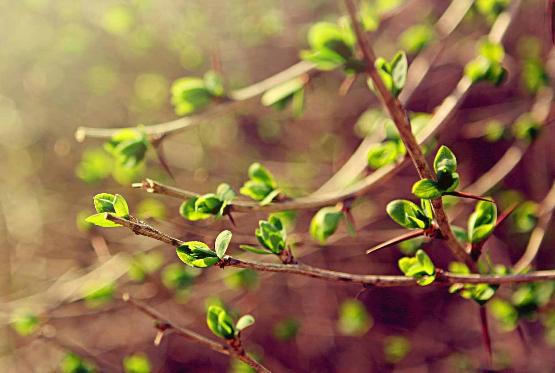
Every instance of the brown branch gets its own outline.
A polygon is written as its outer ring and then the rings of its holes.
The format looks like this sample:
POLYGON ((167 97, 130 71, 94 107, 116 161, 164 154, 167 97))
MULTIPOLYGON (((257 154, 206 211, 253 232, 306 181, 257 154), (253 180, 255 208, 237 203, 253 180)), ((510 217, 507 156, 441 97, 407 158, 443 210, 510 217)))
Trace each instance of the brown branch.
MULTIPOLYGON (((374 53, 363 31, 357 16, 357 11, 353 0, 344 0, 346 4, 358 42, 366 63, 366 73, 370 77, 379 96, 395 124, 401 138, 414 165, 421 179, 429 179, 433 180, 437 179, 428 164, 420 147, 411 129, 408 115, 398 99, 392 95, 385 85, 374 65, 376 58, 374 53)), ((449 248, 457 259, 466 263, 472 268, 474 264, 462 245, 457 240, 452 232, 446 215, 443 206, 441 198, 430 201, 434 210, 436 222, 444 240, 449 248)))
MULTIPOLYGON (((284 264, 259 262, 241 259, 229 256, 225 256, 220 263, 221 267, 230 266, 241 268, 247 268, 260 271, 296 274, 323 280, 381 287, 410 286, 418 286, 417 282, 413 278, 393 275, 372 275, 354 274, 323 269, 302 264, 284 264)), ((456 274, 442 271, 438 269, 435 285, 447 285, 456 283, 471 284, 487 283, 496 285, 516 283, 521 283, 555 280, 555 270, 538 271, 525 274, 504 275, 456 274)), ((168 235, 132 217, 128 219, 121 218, 114 215, 108 214, 107 219, 128 228, 138 235, 144 235, 176 247, 181 246, 184 242, 168 235)))
POLYGON ((256 361, 243 350, 240 343, 235 343, 223 344, 203 336, 189 329, 180 326, 173 323, 162 315, 156 310, 145 304, 139 301, 132 299, 126 292, 122 297, 125 302, 130 304, 147 316, 155 320, 157 329, 162 332, 171 331, 196 343, 207 347, 212 350, 228 356, 236 358, 249 365, 258 372, 263 372, 268 373, 271 371, 256 361))

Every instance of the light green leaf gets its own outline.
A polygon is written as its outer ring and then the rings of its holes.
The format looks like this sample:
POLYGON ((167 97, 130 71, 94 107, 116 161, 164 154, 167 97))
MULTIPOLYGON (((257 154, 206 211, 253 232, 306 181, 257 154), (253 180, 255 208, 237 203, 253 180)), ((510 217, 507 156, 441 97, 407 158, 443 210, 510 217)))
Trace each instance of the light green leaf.
POLYGON ((340 221, 344 214, 335 207, 324 207, 317 212, 312 219, 310 225, 310 233, 313 238, 318 241, 322 244, 336 231, 340 221))
POLYGON ((255 323, 255 318, 251 315, 243 315, 237 322, 235 328, 237 331, 241 331, 251 326, 255 323))
POLYGON ((97 213, 86 218, 85 221, 92 224, 102 227, 119 227, 122 225, 113 222, 113 221, 107 219, 108 213, 97 213))
POLYGON ((388 214, 395 222, 404 227, 410 229, 424 229, 430 226, 431 221, 417 205, 410 201, 406 200, 394 200, 385 207, 388 214))
POLYGON ((264 106, 271 106, 283 100, 292 99, 293 95, 297 92, 303 89, 306 79, 300 77, 296 78, 288 81, 274 87, 266 91, 261 97, 261 101, 264 106))
POLYGON ((475 210, 468 219, 468 238, 469 242, 474 243, 481 242, 490 236, 494 229, 497 219, 497 209, 494 203, 483 201, 479 201, 476 206, 475 210))
POLYGON ((114 199, 113 202, 113 207, 115 211, 116 216, 126 218, 128 218, 129 214, 129 210, 128 205, 126 201, 121 195, 117 194, 116 194, 114 199))
POLYGON ((215 249, 218 259, 222 259, 228 247, 232 237, 232 233, 228 230, 223 230, 217 237, 215 243, 215 249))
POLYGON ((433 199, 438 198, 442 196, 442 192, 438 185, 435 181, 428 179, 421 179, 414 184, 412 188, 412 193, 417 197, 421 199, 433 199))
POLYGON ((391 75, 393 80, 393 84, 398 95, 404 87, 408 70, 408 61, 406 55, 403 51, 399 51, 394 57, 391 62, 391 75))
POLYGON ((436 173, 443 172, 454 173, 457 169, 457 161, 455 156, 453 152, 446 146, 442 145, 437 152, 434 161, 434 169, 436 173))

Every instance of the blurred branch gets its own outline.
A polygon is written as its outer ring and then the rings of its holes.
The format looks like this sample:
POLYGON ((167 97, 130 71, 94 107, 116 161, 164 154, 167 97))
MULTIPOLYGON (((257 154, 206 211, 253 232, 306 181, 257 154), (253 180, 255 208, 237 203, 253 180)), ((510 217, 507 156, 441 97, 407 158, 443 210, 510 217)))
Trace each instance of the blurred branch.
POLYGON ((523 255, 522 256, 513 267, 515 272, 520 272, 528 268, 535 258, 536 257, 552 217, 555 209, 555 183, 554 183, 547 195, 540 205, 539 219, 537 225, 532 232, 527 246, 523 255))
POLYGON ((256 361, 245 352, 240 343, 240 339, 233 339, 234 343, 222 344, 211 339, 205 337, 189 329, 177 325, 171 322, 157 311, 149 306, 139 301, 132 299, 126 292, 122 298, 126 302, 132 305, 137 309, 154 320, 156 328, 161 332, 171 331, 194 342, 202 345, 222 354, 236 358, 247 364, 258 372, 269 372, 271 371, 256 361))
MULTIPOLYGON (((380 287, 409 286, 418 286, 416 280, 410 277, 391 275, 366 275, 354 274, 323 269, 302 264, 287 264, 267 263, 240 259, 226 255, 219 263, 221 267, 229 266, 241 268, 247 268, 260 271, 296 274, 328 281, 341 282, 380 287)), ((524 283, 529 282, 555 280, 555 270, 538 271, 525 274, 503 275, 489 275, 471 274, 465 275, 446 272, 437 269, 435 285, 460 283, 467 284, 477 284, 481 283, 496 284, 524 283)), ((178 247, 186 242, 170 236, 143 222, 131 217, 127 219, 108 214, 107 219, 128 228, 138 235, 150 237, 173 246, 178 247)))
MULTIPOLYGON (((421 179, 426 178, 432 180, 436 179, 435 175, 430 168, 416 139, 412 132, 408 114, 398 99, 392 95, 385 85, 374 65, 376 58, 374 53, 362 29, 357 17, 357 11, 353 0, 345 0, 357 39, 359 45, 366 63, 366 73, 371 78, 375 88, 395 124, 401 138, 413 163, 416 168, 421 179)), ((455 257, 472 267, 473 263, 464 248, 457 240, 452 232, 446 215, 443 207, 441 198, 430 200, 435 214, 436 222, 443 238, 455 257)))

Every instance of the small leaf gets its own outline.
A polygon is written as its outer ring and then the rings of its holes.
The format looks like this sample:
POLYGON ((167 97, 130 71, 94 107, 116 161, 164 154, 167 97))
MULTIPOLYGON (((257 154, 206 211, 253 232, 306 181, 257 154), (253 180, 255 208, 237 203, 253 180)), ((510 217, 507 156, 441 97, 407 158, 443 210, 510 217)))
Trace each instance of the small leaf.
POLYGON ((412 193, 417 197, 421 199, 433 199, 438 198, 442 196, 442 192, 438 185, 435 181, 428 179, 421 179, 414 184, 412 188, 412 193))
POLYGON ((339 311, 339 319, 337 325, 339 331, 342 335, 351 336, 361 336, 367 333, 369 329, 373 326, 373 319, 366 309, 363 303, 355 299, 347 299, 341 305, 339 311))
POLYGON ((243 315, 237 322, 235 327, 237 331, 241 331, 251 326, 255 323, 255 318, 251 315, 243 315))
POLYGON ((86 218, 85 221, 92 224, 102 227, 120 227, 121 225, 107 219, 108 213, 97 213, 86 218))
POLYGON ((340 221, 344 214, 335 207, 324 207, 317 212, 312 219, 310 225, 310 233, 313 238, 318 241, 322 244, 336 231, 340 221))
POLYGON ((434 161, 434 169, 436 173, 443 172, 454 173, 457 169, 457 161, 455 156, 453 152, 446 146, 442 145, 436 154, 434 161))
POLYGON ((469 242, 474 243, 480 242, 489 237, 494 230, 497 218, 497 209, 494 203, 483 201, 479 201, 476 206, 475 210, 468 219, 468 238, 469 242))
POLYGON ((126 356, 123 360, 123 364, 125 373, 151 373, 151 367, 150 362, 146 356, 141 354, 135 354, 130 356, 126 356))
POLYGON ((373 169, 378 169, 384 166, 395 162, 399 155, 398 146, 395 141, 387 141, 380 144, 376 144, 371 147, 368 151, 368 166, 373 169))
POLYGON ((270 106, 274 105, 280 101, 288 99, 292 99, 294 94, 302 90, 306 81, 306 79, 302 77, 297 78, 293 79, 276 86, 266 91, 261 97, 261 101, 264 106, 270 106))
POLYGON ((117 194, 116 194, 114 199, 113 202, 113 207, 115 211, 116 216, 126 218, 129 216, 129 210, 128 205, 126 201, 121 195, 117 194))
POLYGON ((403 51, 399 51, 394 57, 391 62, 391 74, 394 87, 398 95, 404 87, 408 70, 408 63, 406 55, 403 51))
POLYGON ((99 213, 110 212, 114 213, 115 212, 114 205, 115 195, 107 193, 101 193, 94 196, 93 199, 94 206, 97 212, 99 213))
POLYGON ((217 336, 226 339, 233 339, 235 336, 235 332, 232 320, 231 318, 223 308, 215 305, 213 305, 208 308, 207 315, 207 324, 210 330, 217 336))
POLYGON ((431 221, 417 205, 410 201, 406 200, 394 200, 385 207, 388 214, 395 222, 404 227, 410 229, 424 229, 430 227, 431 221))
POLYGON ((252 252, 252 253, 265 255, 272 254, 272 252, 265 249, 260 248, 249 245, 243 245, 245 244, 238 246, 242 249, 246 251, 252 252))
POLYGON ((232 237, 232 233, 228 230, 223 230, 217 237, 215 243, 215 250, 218 258, 221 259, 223 258, 228 247, 232 237))

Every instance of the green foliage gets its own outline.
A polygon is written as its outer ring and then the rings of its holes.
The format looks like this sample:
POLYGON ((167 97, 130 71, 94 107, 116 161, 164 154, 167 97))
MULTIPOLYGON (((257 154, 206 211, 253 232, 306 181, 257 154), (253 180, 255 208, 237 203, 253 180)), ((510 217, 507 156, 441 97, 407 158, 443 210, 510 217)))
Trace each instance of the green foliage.
POLYGON ((405 337, 396 335, 392 335, 385 338, 383 348, 385 360, 390 363, 393 364, 399 363, 402 360, 407 356, 411 349, 411 344, 409 340, 405 337))
POLYGON ((273 333, 274 337, 280 341, 285 342, 293 340, 297 335, 300 328, 300 322, 296 319, 292 317, 288 317, 279 321, 274 325, 273 329, 273 333))
MULTIPOLYGON (((394 141, 386 141, 379 144, 375 144, 369 149, 368 154, 368 166, 373 169, 378 169, 384 166, 392 163, 396 161, 399 155, 399 143, 394 141)), ((404 150, 404 146, 402 149, 404 150)))
POLYGON ((228 276, 224 277, 224 282, 226 286, 230 289, 235 290, 253 290, 257 288, 258 284, 258 275, 256 271, 249 269, 240 269, 242 270, 232 271, 228 276))
POLYGON ((257 162, 250 165, 249 170, 248 169, 249 180, 244 183, 240 190, 240 193, 260 202, 261 205, 266 205, 270 203, 279 195, 280 191, 277 187, 277 184, 272 175, 264 166, 257 162))
POLYGON ((414 54, 418 53, 428 45, 435 37, 435 33, 433 27, 428 24, 417 24, 407 29, 401 34, 400 38, 400 42, 402 49, 406 50, 410 54, 414 54))
POLYGON ((10 318, 10 325, 19 335, 23 336, 27 336, 33 334, 39 327, 39 320, 38 316, 34 313, 28 310, 24 310, 20 309, 15 311, 10 318))
POLYGON ((313 217, 311 221, 309 230, 311 235, 313 239, 317 240, 320 244, 324 244, 329 237, 336 231, 339 224, 341 220, 344 215, 342 211, 338 210, 338 208, 330 206, 331 207, 325 207, 319 210, 313 217))
POLYGON ((254 247, 249 245, 240 245, 241 249, 258 254, 272 254, 279 255, 286 247, 286 242, 287 234, 280 218, 275 215, 270 215, 267 221, 263 220, 259 221, 259 226, 255 231, 255 236, 263 248, 254 247))
POLYGON ((97 308, 103 306, 112 300, 115 289, 115 282, 109 282, 107 283, 91 283, 86 286, 85 289, 83 298, 86 306, 90 308, 97 308))
MULTIPOLYGON (((390 62, 381 57, 376 59, 375 66, 384 84, 393 96, 397 97, 404 87, 408 70, 408 61, 406 55, 403 51, 399 51, 395 55, 390 62)), ((369 85, 372 80, 368 80, 369 85)))
POLYGON ((114 163, 111 157, 101 148, 84 150, 82 158, 75 171, 76 176, 87 183, 91 184, 99 182, 109 176, 112 172, 114 163))
POLYGON ((231 317, 224 308, 216 305, 212 305, 208 307, 207 316, 207 324, 210 330, 217 336, 224 339, 234 339, 241 330, 253 324, 255 319, 250 315, 245 315, 239 319, 239 320, 235 326, 231 317))
POLYGON ((163 265, 164 261, 164 257, 162 253, 157 251, 153 251, 151 252, 144 252, 136 254, 131 261, 130 266, 128 272, 128 277, 134 281, 141 282, 145 280, 147 276, 155 272, 163 265))
POLYGON ((510 0, 476 0, 474 4, 474 8, 482 15, 489 21, 487 22, 493 23, 499 14, 506 10, 510 3, 510 0))
POLYGON ((497 219, 497 206, 493 203, 483 201, 479 201, 476 206, 474 211, 470 216, 468 222, 468 241, 471 243, 477 243, 485 240, 491 235, 495 227, 497 219))
POLYGON ((219 259, 223 258, 228 247, 232 237, 232 233, 228 230, 223 230, 225 231, 220 232, 215 241, 215 251, 219 259))
POLYGON ((355 37, 348 22, 344 22, 340 20, 339 24, 327 22, 320 22, 313 25, 308 32, 308 43, 311 50, 301 51, 301 59, 309 61, 315 64, 317 69, 326 71, 335 69, 341 67, 348 73, 363 71, 363 63, 355 57, 354 53, 355 37))
POLYGON ((205 268, 213 265, 219 262, 220 260, 215 252, 211 250, 205 243, 198 241, 190 241, 182 244, 176 250, 177 255, 181 261, 188 265, 192 267, 201 268, 205 268))
POLYGON ((165 267, 162 272, 161 275, 162 282, 166 288, 173 290, 179 293, 184 291, 188 289, 193 283, 195 278, 200 274, 200 270, 193 268, 177 264, 178 263, 172 263, 165 267))
POLYGON ((494 143, 500 140, 504 137, 505 133, 505 128, 502 123, 496 120, 492 120, 487 122, 484 128, 484 136, 486 141, 494 143))
POLYGON ((216 193, 210 193, 190 198, 182 203, 179 210, 180 215, 186 219, 193 221, 207 219, 213 216, 218 218, 225 214, 227 208, 235 197, 235 193, 228 184, 223 183, 218 186, 216 193))
POLYGON ((367 331, 373 326, 373 319, 367 311, 363 303, 355 299, 348 299, 341 303, 339 310, 339 318, 337 326, 339 331, 342 335, 353 336, 361 336, 367 333, 367 331))
POLYGON ((502 62, 504 58, 504 50, 502 44, 497 44, 485 39, 479 43, 479 56, 468 63, 465 68, 465 75, 474 83, 481 81, 488 81, 496 86, 502 83, 506 75, 506 70, 502 67, 502 62))
POLYGON ((136 207, 136 216, 140 219, 146 219, 153 218, 163 220, 166 216, 166 208, 164 204, 160 201, 156 199, 152 198, 146 198, 139 203, 136 207))
MULTIPOLYGON (((498 285, 480 284, 452 284, 449 289, 449 293, 457 293, 466 299, 471 299, 480 305, 483 305, 493 298, 499 286, 498 285)), ((449 266, 449 271, 458 274, 470 274, 470 271, 466 264, 458 262, 452 262, 449 266)), ((503 275, 507 274, 507 269, 502 266, 497 266, 493 268, 493 273, 503 275)))
POLYGON ((398 261, 398 265, 401 271, 408 277, 416 278, 418 285, 425 286, 431 284, 435 280, 436 274, 435 265, 424 251, 420 249, 416 253, 414 257, 403 257, 398 261))
POLYGON ((531 231, 535 227, 537 223, 539 210, 539 206, 536 202, 530 201, 526 201, 519 205, 514 211, 512 215, 513 223, 514 227, 517 232, 524 233, 531 231))
POLYGON ((205 107, 216 98, 224 97, 224 90, 222 78, 215 71, 207 71, 203 78, 193 77, 183 77, 173 82, 171 89, 172 98, 171 100, 177 115, 182 116, 190 114, 205 107))
POLYGON ((513 135, 518 139, 527 141, 531 141, 535 140, 538 136, 542 128, 542 124, 537 121, 529 114, 525 113, 518 118, 513 125, 512 129, 513 135))
POLYGON ((266 91, 261 97, 261 101, 264 106, 271 106, 278 110, 282 110, 286 108, 288 104, 293 103, 293 111, 295 118, 302 114, 304 107, 304 87, 308 79, 304 77, 298 77, 278 85, 266 91))
POLYGON ((107 215, 110 214, 126 219, 129 217, 129 209, 126 200, 119 194, 100 193, 93 197, 94 206, 97 212, 97 213, 86 218, 85 221, 92 224, 103 227, 118 227, 121 226, 107 219, 107 215))
POLYGON ((521 78, 522 84, 528 92, 533 94, 537 93, 539 89, 549 84, 549 77, 544 65, 540 58, 525 58, 522 63, 522 69, 521 78))
POLYGON ((459 184, 459 174, 456 172, 457 168, 457 161, 455 156, 449 148, 443 145, 441 146, 436 154, 434 161, 434 168, 436 175, 437 181, 426 179, 421 179, 414 184, 412 188, 412 193, 419 198, 424 199, 435 199, 455 190, 459 184))
POLYGON ((421 208, 412 202, 407 200, 393 200, 386 207, 386 211, 391 218, 397 223, 403 227, 409 229, 425 229, 431 226, 432 218, 428 213, 427 209, 421 208))
POLYGON ((544 282, 542 283, 528 283, 520 285, 514 290, 511 296, 508 300, 498 299, 492 301, 489 309, 491 313, 500 323, 503 329, 510 331, 516 328, 520 320, 525 319, 534 321, 538 318, 538 314, 551 300, 555 294, 555 282, 544 282))
POLYGON ((125 373, 150 373, 152 368, 148 357, 142 354, 132 354, 134 355, 126 356, 123 360, 123 365, 125 373))
POLYGON ((93 364, 85 360, 76 354, 74 353, 67 353, 62 360, 60 364, 60 369, 62 373, 95 373, 96 369, 93 364))
POLYGON ((140 165, 144 159, 149 146, 149 142, 145 133, 139 128, 137 129, 123 129, 114 134, 110 140, 104 144, 104 149, 114 157, 116 163, 127 169, 133 169, 140 165))

